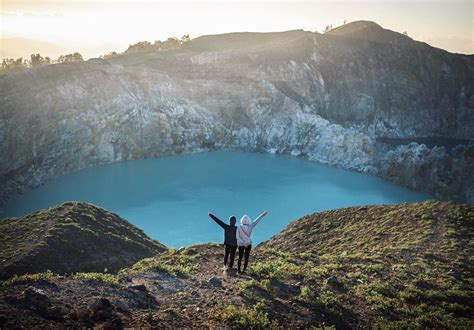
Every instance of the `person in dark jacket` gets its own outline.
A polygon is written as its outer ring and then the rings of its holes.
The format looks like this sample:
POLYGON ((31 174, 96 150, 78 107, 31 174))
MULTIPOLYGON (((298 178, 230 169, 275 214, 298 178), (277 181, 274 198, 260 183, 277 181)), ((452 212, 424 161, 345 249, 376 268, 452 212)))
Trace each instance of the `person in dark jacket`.
POLYGON ((224 229, 224 243, 225 249, 224 262, 224 266, 227 270, 231 270, 233 266, 237 247, 237 240, 236 235, 237 227, 235 226, 236 220, 236 216, 231 216, 229 219, 229 224, 225 223, 215 216, 209 212, 208 215, 220 226, 224 229), (227 266, 229 256, 230 256, 229 265, 227 266))

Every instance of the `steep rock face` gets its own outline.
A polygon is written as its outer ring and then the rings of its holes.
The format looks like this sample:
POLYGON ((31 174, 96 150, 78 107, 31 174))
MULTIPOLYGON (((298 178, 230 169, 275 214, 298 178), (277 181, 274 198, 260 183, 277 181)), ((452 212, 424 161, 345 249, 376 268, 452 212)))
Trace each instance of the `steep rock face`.
POLYGON ((36 212, 20 218, 8 218, 0 222, 0 240, 2 247, 0 251, 0 257, 2 261, 0 268, 0 279, 4 279, 14 275, 51 271, 59 274, 82 272, 116 272, 122 268, 129 266, 141 259, 166 250, 164 246, 152 240, 140 230, 118 216, 105 210, 86 203, 76 202, 68 202, 58 206, 36 212))
POLYGON ((407 137, 442 136, 472 138, 472 130, 462 122, 466 120, 472 124, 474 102, 472 77, 474 61, 472 56, 455 55, 419 42, 415 42, 406 36, 383 29, 375 23, 362 21, 340 27, 328 33, 321 48, 322 56, 321 67, 327 70, 323 76, 333 85, 326 87, 333 96, 331 104, 326 110, 325 117, 332 118, 341 123, 350 125, 357 124, 364 126, 379 136, 407 137))
MULTIPOLYGON (((474 199, 468 188, 474 177, 463 155, 445 155, 443 162, 427 160, 425 166, 429 172, 451 171, 452 164, 437 168, 457 156, 456 164, 468 179, 460 182, 447 181, 442 177, 437 181, 424 183, 399 169, 415 166, 403 157, 390 156, 390 166, 386 165, 387 147, 376 139, 382 137, 410 138, 440 136, 460 139, 465 145, 473 138, 474 108, 473 57, 451 54, 418 42, 369 22, 356 22, 341 27, 323 35, 300 30, 277 33, 237 33, 200 37, 178 50, 157 53, 149 51, 124 55, 105 60, 95 59, 82 63, 52 65, 17 74, 0 76, 0 152, 3 156, 0 162, 0 200, 4 202, 28 188, 37 186, 60 174, 89 166, 123 160, 226 148, 268 152, 286 153, 337 166, 377 174, 409 187, 431 192, 438 196, 466 200, 474 199)), ((399 146, 391 146, 392 153, 400 153, 399 146)), ((423 177, 431 181, 432 175, 423 177)))
POLYGON ((468 147, 460 145, 451 150, 444 147, 435 146, 430 148, 424 144, 419 144, 412 142, 407 145, 399 145, 395 149, 389 150, 383 153, 384 148, 379 149, 378 164, 378 175, 393 182, 404 184, 406 182, 411 182, 411 187, 416 190, 437 192, 438 191, 444 191, 444 196, 448 196, 453 199, 474 201, 473 175, 474 171, 474 160, 473 147, 468 147))

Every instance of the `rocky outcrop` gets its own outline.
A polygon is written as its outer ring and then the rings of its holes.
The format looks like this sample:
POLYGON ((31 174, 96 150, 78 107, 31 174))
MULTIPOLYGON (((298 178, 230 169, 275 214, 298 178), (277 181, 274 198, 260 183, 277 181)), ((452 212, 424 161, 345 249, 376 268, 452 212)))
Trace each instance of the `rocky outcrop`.
POLYGON ((36 212, 20 218, 8 218, 0 221, 0 259, 2 260, 0 268, 0 280, 16 275, 29 274, 49 271, 60 274, 83 272, 106 272, 113 273, 136 262, 141 259, 166 250, 164 246, 146 236, 142 231, 116 215, 98 207, 83 202, 68 202, 54 207, 36 212))
MULTIPOLYGON (((405 145, 400 145, 393 149, 388 149, 385 154, 380 154, 377 158, 378 175, 388 180, 405 185, 408 181, 412 189, 432 192, 439 197, 448 196, 452 199, 474 201, 474 188, 473 181, 474 167, 473 146, 469 147, 460 145, 449 151, 444 147, 434 146, 430 148, 424 144, 417 144, 415 141, 405 145)), ((385 150, 382 147, 380 151, 385 150)))
MULTIPOLYGON (((406 173, 415 173, 417 164, 397 155, 405 147, 389 146, 377 141, 382 137, 410 139, 439 136, 457 139, 467 146, 473 138, 474 108, 473 57, 445 52, 368 22, 353 22, 324 35, 300 30, 277 33, 234 33, 196 38, 180 49, 162 52, 145 51, 113 57, 107 60, 95 59, 80 63, 66 63, 42 67, 25 72, 0 76, 0 154, 0 201, 5 201, 60 174, 89 166, 125 160, 218 149, 235 149, 265 152, 285 153, 332 165, 376 174, 409 187, 426 191, 441 197, 472 201, 472 171, 460 154, 424 158, 429 173, 448 172, 427 183, 406 173), (449 180, 450 170, 464 173, 465 180, 449 180)), ((434 175, 423 175, 423 179, 432 180, 434 175)), ((432 154, 441 152, 430 148, 432 154)))

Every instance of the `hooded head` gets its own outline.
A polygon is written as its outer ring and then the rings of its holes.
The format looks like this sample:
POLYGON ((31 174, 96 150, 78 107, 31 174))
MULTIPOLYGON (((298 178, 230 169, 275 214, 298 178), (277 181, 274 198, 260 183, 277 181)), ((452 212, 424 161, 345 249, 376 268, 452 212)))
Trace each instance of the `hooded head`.
POLYGON ((240 224, 243 225, 249 225, 251 224, 251 220, 248 215, 243 215, 240 221, 240 224))
POLYGON ((236 222, 236 217, 232 215, 229 219, 229 224, 232 226, 234 226, 236 222))

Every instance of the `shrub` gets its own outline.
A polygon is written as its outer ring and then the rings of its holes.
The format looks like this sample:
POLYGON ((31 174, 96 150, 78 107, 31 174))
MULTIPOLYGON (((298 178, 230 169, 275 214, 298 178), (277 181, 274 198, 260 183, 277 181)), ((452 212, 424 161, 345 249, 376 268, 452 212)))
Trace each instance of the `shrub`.
POLYGON ((178 251, 171 249, 169 251, 156 257, 146 258, 139 261, 129 268, 124 269, 120 271, 120 274, 127 274, 147 271, 153 269, 160 270, 174 276, 181 275, 185 276, 198 269, 199 266, 191 261, 199 255, 190 255, 186 254, 186 250, 182 251, 178 251))
POLYGON ((266 279, 263 279, 259 281, 254 279, 246 281, 244 281, 239 284, 239 287, 241 291, 245 291, 252 287, 256 287, 260 288, 268 293, 273 297, 275 296, 275 293, 270 280, 266 279))
POLYGON ((331 291, 325 290, 326 291, 321 291, 314 301, 316 305, 320 307, 331 311, 336 312, 341 305, 341 303, 339 297, 335 293, 331 291))
POLYGON ((269 261, 271 262, 264 262, 266 263, 259 262, 254 264, 250 266, 249 271, 249 273, 255 275, 260 276, 264 278, 271 279, 281 279, 283 275, 278 263, 274 261, 269 261))
POLYGON ((119 281, 116 276, 112 275, 113 274, 97 273, 92 272, 90 273, 77 273, 73 275, 72 276, 73 279, 78 279, 93 280, 104 283, 110 285, 119 285, 119 281))
POLYGON ((277 325, 276 321, 270 322, 268 314, 263 311, 263 303, 259 302, 250 308, 243 306, 237 307, 234 305, 229 305, 223 309, 213 310, 213 313, 219 318, 231 321, 242 327, 246 327, 254 329, 260 329, 265 328, 276 327, 277 325))
POLYGON ((309 286, 302 286, 300 290, 302 290, 301 291, 300 295, 302 299, 308 302, 312 302, 313 298, 313 294, 309 286))
POLYGON ((0 286, 7 286, 15 284, 21 282, 30 282, 45 281, 49 281, 54 279, 58 279, 62 278, 61 276, 54 274, 50 271, 48 270, 47 272, 32 274, 19 275, 15 275, 8 279, 3 281, 0 281, 0 286))

